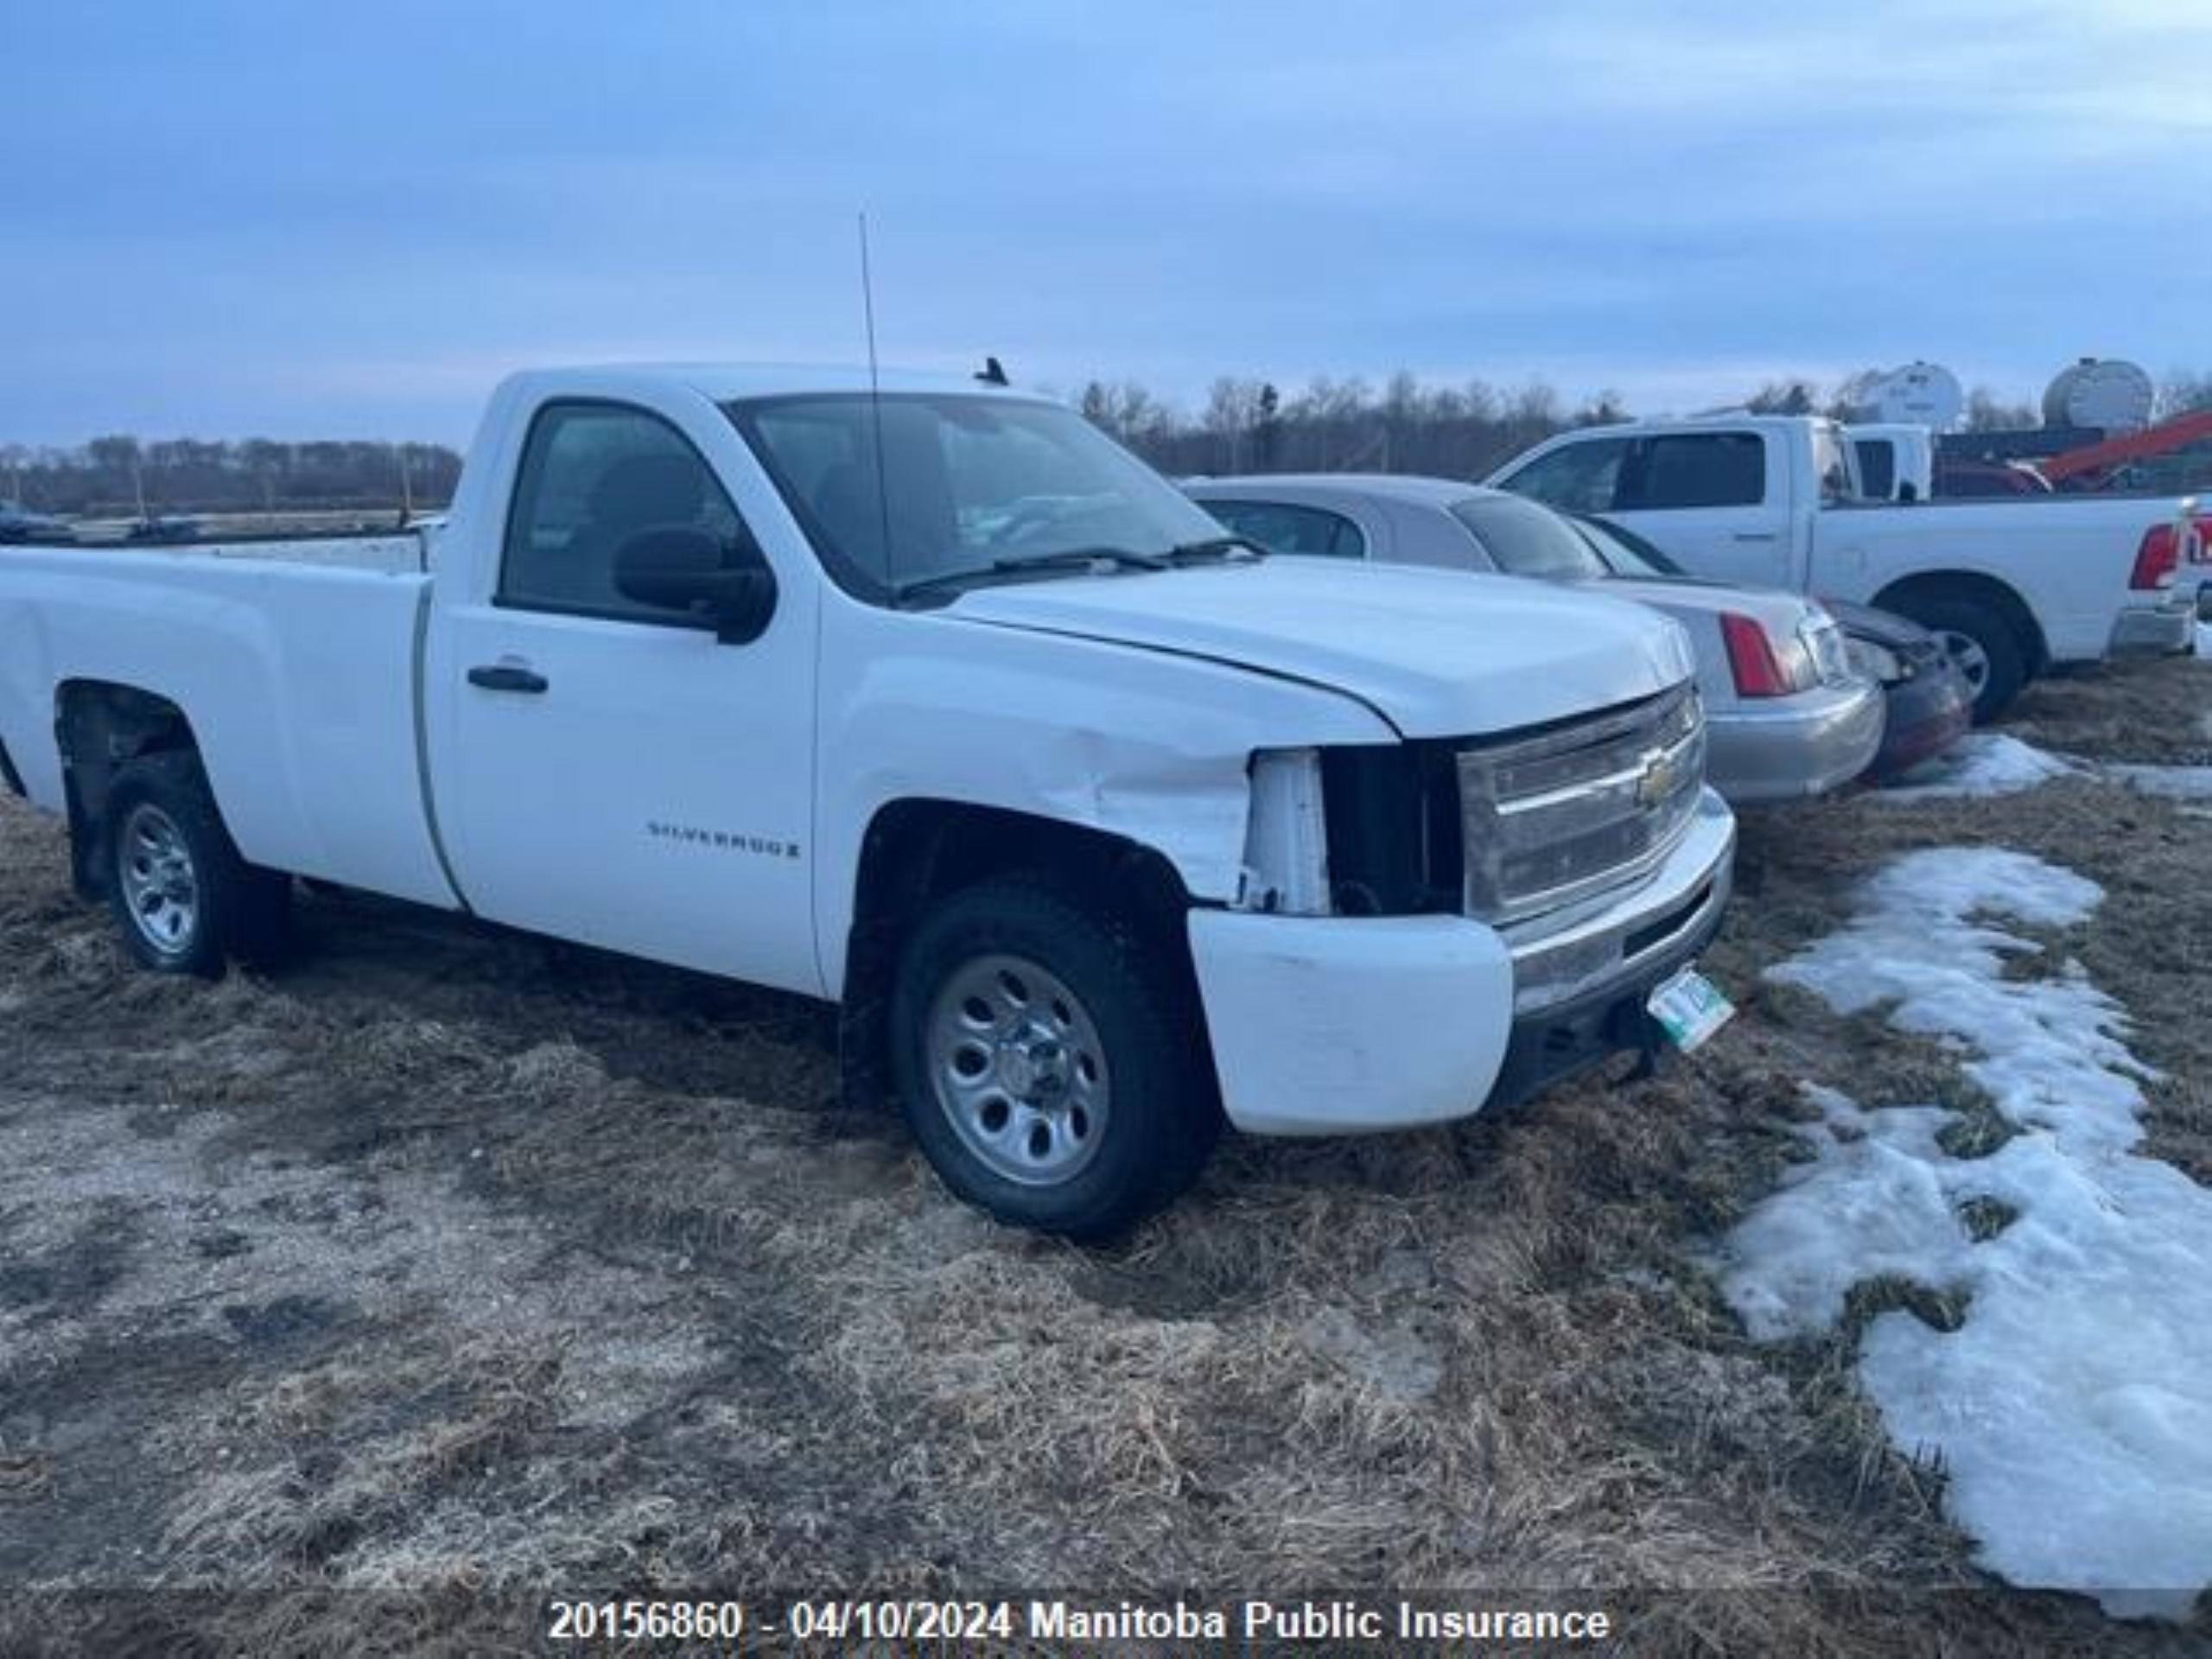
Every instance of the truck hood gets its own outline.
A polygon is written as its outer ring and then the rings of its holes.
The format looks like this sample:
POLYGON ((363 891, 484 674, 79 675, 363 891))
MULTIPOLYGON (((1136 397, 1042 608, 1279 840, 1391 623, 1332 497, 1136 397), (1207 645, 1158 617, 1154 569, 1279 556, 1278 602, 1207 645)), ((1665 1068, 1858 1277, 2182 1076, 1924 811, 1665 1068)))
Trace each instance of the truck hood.
POLYGON ((1657 693, 1694 674, 1691 645, 1680 626, 1645 608, 1590 593, 1500 576, 1280 556, 1249 564, 1206 566, 1166 572, 1083 576, 969 590, 943 613, 973 623, 1054 633, 1197 658, 1339 690, 1372 707, 1407 737, 1478 736, 1574 715, 1657 693))

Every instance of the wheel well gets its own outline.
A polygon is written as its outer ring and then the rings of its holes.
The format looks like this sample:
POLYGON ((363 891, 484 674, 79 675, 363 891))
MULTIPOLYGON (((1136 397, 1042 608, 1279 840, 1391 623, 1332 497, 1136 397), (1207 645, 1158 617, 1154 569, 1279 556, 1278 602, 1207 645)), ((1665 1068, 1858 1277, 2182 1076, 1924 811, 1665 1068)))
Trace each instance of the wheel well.
POLYGON ((2013 588, 1993 577, 1971 572, 1947 572, 1915 575, 1891 584, 1872 600, 1873 607, 1909 613, 1912 602, 1953 599, 1988 606, 2004 616, 2023 648, 2031 672, 2039 672, 2049 664, 2048 646, 2032 612, 2013 588))
POLYGON ((196 739, 182 710, 169 700, 139 689, 113 683, 80 680, 64 683, 56 693, 55 727, 71 837, 73 878, 80 894, 98 898, 104 891, 101 849, 105 831, 107 804, 118 772, 126 762, 156 753, 197 751, 196 739))
POLYGON ((839 1014, 844 1090, 848 1101, 884 1101, 890 1096, 886 1038, 892 980, 905 934, 931 900, 1000 874, 1019 870, 1045 872, 1081 897, 1134 923, 1198 1007, 1184 919, 1192 900, 1172 864, 1156 850, 1109 833, 1002 809, 936 799, 893 802, 879 811, 863 839, 839 1014))

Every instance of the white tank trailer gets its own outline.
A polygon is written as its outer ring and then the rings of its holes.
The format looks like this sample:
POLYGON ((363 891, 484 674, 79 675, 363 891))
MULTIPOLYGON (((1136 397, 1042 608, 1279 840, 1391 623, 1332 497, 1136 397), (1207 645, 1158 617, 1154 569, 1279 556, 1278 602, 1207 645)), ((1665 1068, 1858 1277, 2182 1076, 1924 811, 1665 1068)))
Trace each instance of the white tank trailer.
POLYGON ((2042 397, 2043 418, 2050 426, 2101 429, 2109 435, 2134 432, 2149 425, 2155 402, 2155 383, 2144 369, 2133 362, 2084 357, 2054 377, 2042 397))
POLYGON ((1941 433, 1955 426, 1964 409, 1964 396, 1957 378, 1947 367, 1924 361, 1916 361, 1884 374, 1864 391, 1859 411, 1861 418, 1871 423, 1923 425, 1941 433))

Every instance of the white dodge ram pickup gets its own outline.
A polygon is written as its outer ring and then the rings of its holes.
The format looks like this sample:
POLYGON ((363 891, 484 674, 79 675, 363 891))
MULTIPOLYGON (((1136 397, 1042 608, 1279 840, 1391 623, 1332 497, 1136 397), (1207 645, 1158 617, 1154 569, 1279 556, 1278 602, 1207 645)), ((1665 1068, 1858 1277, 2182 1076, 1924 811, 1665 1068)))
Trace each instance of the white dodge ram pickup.
POLYGON ((419 536, 138 550, 0 549, 0 772, 39 805, 67 814, 79 887, 112 903, 130 950, 153 969, 209 973, 270 942, 301 875, 841 1003, 848 1090, 896 1094, 924 1151, 952 1190, 1004 1219, 1084 1236, 1115 1230, 1194 1179, 1223 1121, 1259 1134, 1328 1134, 1445 1122, 1654 1039, 1648 1005, 1713 934, 1729 890, 1734 824, 1701 779, 1704 737, 1689 648, 1675 624, 1636 606, 1517 581, 1261 556, 1063 406, 972 382, 773 370, 662 368, 531 372, 495 393, 448 520, 419 536))
POLYGON ((1486 481, 1571 511, 1618 519, 1694 574, 1873 605, 1912 618, 1945 639, 1976 693, 1975 718, 1992 719, 2046 665, 2185 650, 2190 642, 2196 577, 2177 587, 2177 502, 2126 498, 1933 501, 1900 506, 1863 501, 1855 457, 1843 427, 1822 417, 1726 416, 1582 429, 1557 436, 1507 463, 1486 481))

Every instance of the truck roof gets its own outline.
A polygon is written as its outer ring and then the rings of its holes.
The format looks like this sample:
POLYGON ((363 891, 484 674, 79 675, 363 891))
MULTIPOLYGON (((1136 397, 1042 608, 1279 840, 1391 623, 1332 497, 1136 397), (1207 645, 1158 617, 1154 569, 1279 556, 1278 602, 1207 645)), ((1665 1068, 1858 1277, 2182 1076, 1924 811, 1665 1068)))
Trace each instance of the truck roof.
POLYGON ((1828 416, 1817 414, 1791 415, 1720 410, 1681 416, 1656 416, 1572 429, 1555 435, 1580 437, 1592 435, 1625 435, 1657 430, 1693 430, 1713 427, 1764 429, 1796 429, 1840 424, 1828 416))
POLYGON ((618 395, 646 387, 684 386, 718 403, 754 397, 808 393, 866 392, 874 385, 887 392, 929 392, 1015 397, 1039 402, 1052 401, 1030 392, 978 381, 973 375, 884 368, 874 378, 866 364, 712 363, 593 363, 531 369, 510 376, 504 385, 535 391, 595 391, 618 395))

